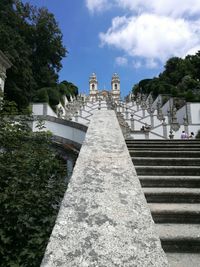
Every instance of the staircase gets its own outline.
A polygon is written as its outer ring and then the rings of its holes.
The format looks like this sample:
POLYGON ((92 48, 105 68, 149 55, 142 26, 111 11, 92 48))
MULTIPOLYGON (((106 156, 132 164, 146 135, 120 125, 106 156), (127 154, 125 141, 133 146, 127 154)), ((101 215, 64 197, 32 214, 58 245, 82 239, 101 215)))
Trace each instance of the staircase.
POLYGON ((145 196, 150 208, 158 232, 160 237, 162 246, 167 255, 171 267, 193 267, 200 266, 200 140, 126 140, 127 145, 143 189, 145 196))

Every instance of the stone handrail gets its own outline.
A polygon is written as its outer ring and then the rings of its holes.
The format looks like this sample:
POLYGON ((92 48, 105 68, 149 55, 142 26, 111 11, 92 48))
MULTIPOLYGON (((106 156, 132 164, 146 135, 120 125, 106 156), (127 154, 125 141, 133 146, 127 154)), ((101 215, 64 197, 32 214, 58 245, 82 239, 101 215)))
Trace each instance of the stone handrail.
POLYGON ((103 266, 110 267, 114 266, 145 267, 161 267, 169 266, 166 257, 161 247, 160 241, 158 236, 138 178, 130 157, 114 111, 96 111, 92 118, 82 147, 67 191, 62 202, 60 210, 42 262, 41 267, 92 267, 103 266))

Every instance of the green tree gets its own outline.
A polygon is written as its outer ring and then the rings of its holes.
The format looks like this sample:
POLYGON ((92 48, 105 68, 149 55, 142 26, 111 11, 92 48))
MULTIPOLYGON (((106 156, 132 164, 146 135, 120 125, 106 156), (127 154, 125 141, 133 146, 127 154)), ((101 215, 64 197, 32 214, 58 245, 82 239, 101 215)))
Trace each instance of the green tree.
POLYGON ((16 117, 16 108, 11 104, 1 106, 0 119, 0 214, 0 267, 7 267, 15 266, 24 267, 39 267, 51 232, 54 225, 61 200, 66 189, 66 185, 64 178, 66 174, 64 163, 52 148, 51 135, 47 132, 42 132, 32 133, 27 123, 27 117, 16 117))
POLYGON ((61 60, 66 55, 66 51, 62 44, 62 34, 55 19, 53 14, 49 13, 47 9, 43 8, 37 10, 34 17, 33 24, 35 30, 33 33, 32 39, 31 41, 33 45, 32 48, 33 52, 32 55, 33 69, 33 73, 37 83, 38 88, 45 87, 54 86, 57 84, 58 76, 58 71, 62 68, 61 60))
POLYGON ((141 92, 147 94, 152 93, 155 99, 159 94, 170 94, 174 97, 185 97, 187 101, 195 102, 200 100, 200 51, 193 55, 189 55, 184 59, 176 57, 172 57, 166 62, 164 72, 160 73, 158 77, 151 79, 146 79, 142 80, 137 84, 133 87, 135 92, 141 92))
POLYGON ((35 94, 35 91, 43 87, 55 87, 58 82, 58 73, 62 66, 61 61, 66 54, 66 50, 62 43, 62 34, 53 15, 46 8, 39 9, 27 3, 23 4, 21 0, 3 0, 0 4, 0 49, 6 54, 13 64, 12 68, 9 69, 7 73, 7 78, 5 86, 5 94, 7 99, 15 101, 20 109, 26 107, 32 99, 35 94))
POLYGON ((70 96, 76 97, 78 94, 78 87, 72 83, 67 81, 62 81, 61 84, 64 85, 67 91, 66 90, 66 95, 68 99, 69 100, 70 100, 70 96))

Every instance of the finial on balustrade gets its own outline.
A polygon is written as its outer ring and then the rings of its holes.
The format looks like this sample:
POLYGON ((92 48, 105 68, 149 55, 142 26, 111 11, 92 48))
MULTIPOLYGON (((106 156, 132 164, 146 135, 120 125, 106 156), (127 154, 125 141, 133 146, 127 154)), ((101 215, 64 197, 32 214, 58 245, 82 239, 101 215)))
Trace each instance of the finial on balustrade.
POLYGON ((174 136, 172 128, 169 133, 170 133, 169 136, 170 139, 174 139, 174 136))

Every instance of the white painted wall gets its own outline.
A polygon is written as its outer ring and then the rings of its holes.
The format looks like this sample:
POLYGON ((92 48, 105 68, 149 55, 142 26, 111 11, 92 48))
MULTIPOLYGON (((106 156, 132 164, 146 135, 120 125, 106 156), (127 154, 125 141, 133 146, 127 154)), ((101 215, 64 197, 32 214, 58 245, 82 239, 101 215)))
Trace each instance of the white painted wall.
POLYGON ((139 133, 135 133, 133 137, 133 138, 137 140, 138 139, 145 139, 145 134, 141 132, 139 133))
POLYGON ((183 107, 178 110, 176 114, 177 118, 177 121, 181 124, 185 123, 184 122, 183 118, 186 117, 186 105, 183 106, 183 107))
POLYGON ((163 115, 168 115, 168 111, 170 110, 172 105, 171 100, 169 100, 163 105, 162 109, 163 115))
POLYGON ((151 121, 150 116, 147 117, 141 120, 141 122, 145 123, 149 125, 151 125, 151 121))
POLYGON ((55 117, 57 117, 57 114, 53 111, 49 105, 47 107, 47 115, 55 117))
MULTIPOLYGON (((47 131, 51 131, 52 134, 66 139, 70 140, 79 144, 82 144, 85 138, 85 135, 86 133, 78 129, 74 128, 54 122, 48 121, 44 121, 44 126, 47 127, 43 130, 47 131)), ((33 130, 34 132, 38 131, 37 127, 36 129, 37 121, 34 121, 33 126, 33 130)))
POLYGON ((44 104, 42 103, 34 103, 32 106, 32 111, 33 115, 43 115, 43 108, 44 104))
POLYGON ((192 124, 200 124, 200 103, 190 103, 190 111, 192 120, 192 124))
POLYGON ((44 110, 44 108, 47 108, 47 114, 45 114, 46 115, 52 116, 57 118, 57 115, 51 108, 47 103, 33 103, 32 106, 32 111, 33 115, 39 116, 42 115, 40 116, 44 115, 44 110))
POLYGON ((164 139, 164 138, 158 136, 152 132, 150 132, 149 135, 149 139, 151 140, 164 139))

